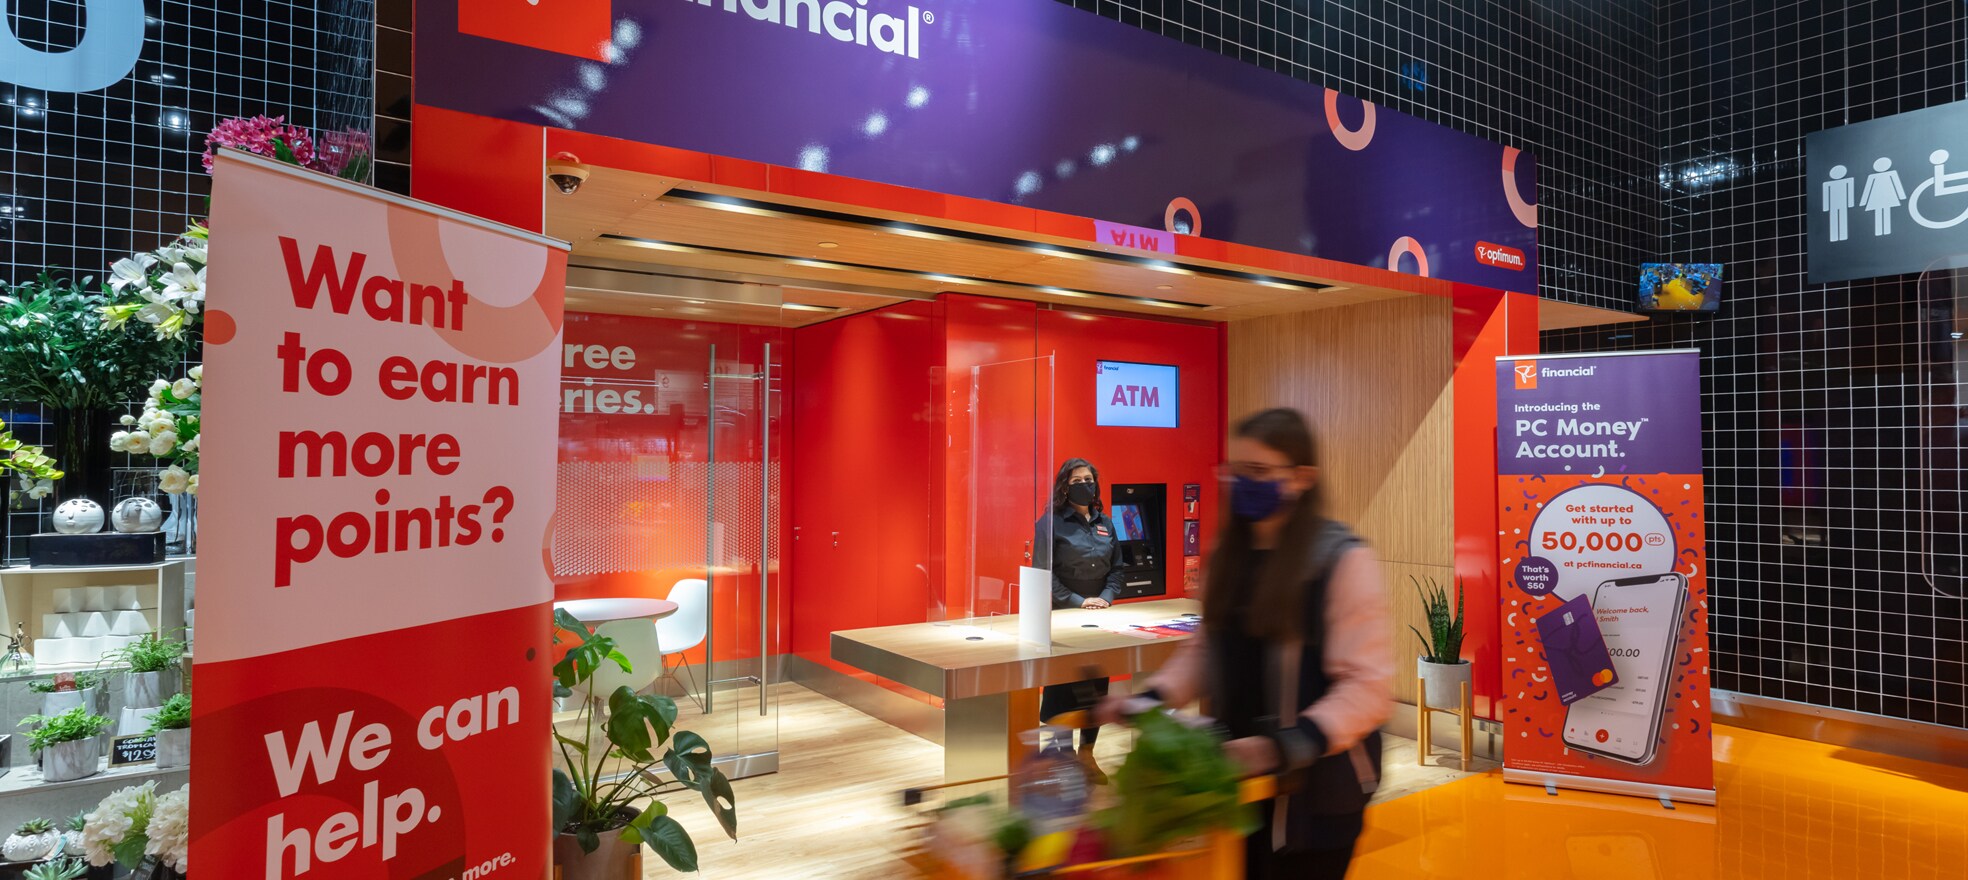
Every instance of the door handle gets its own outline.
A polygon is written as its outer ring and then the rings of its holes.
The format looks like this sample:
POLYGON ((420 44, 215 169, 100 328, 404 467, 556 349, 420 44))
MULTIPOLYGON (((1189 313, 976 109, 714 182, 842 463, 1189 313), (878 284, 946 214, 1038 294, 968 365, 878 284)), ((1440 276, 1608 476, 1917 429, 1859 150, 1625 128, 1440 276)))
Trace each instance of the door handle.
POLYGON ((838 548, 840 545, 840 534, 837 530, 832 533, 832 543, 833 547, 838 548))
POLYGON ((1033 542, 1028 540, 1024 544, 1023 558, 1028 567, 1033 561, 1033 542))

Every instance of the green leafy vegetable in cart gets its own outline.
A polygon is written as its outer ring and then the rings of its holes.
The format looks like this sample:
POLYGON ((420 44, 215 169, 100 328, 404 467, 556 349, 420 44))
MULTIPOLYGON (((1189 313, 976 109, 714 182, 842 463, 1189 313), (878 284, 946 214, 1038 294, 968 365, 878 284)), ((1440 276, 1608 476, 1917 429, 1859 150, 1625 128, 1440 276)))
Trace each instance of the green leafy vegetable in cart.
POLYGON ((1128 857, 1158 852, 1177 841, 1220 829, 1246 835, 1258 827, 1254 808, 1239 801, 1240 770, 1225 754, 1220 738, 1208 730, 1194 728, 1159 710, 1137 716, 1132 722, 1138 732, 1133 750, 1113 777, 1118 803, 1100 813, 1096 820, 1106 831, 1115 856, 1128 857))

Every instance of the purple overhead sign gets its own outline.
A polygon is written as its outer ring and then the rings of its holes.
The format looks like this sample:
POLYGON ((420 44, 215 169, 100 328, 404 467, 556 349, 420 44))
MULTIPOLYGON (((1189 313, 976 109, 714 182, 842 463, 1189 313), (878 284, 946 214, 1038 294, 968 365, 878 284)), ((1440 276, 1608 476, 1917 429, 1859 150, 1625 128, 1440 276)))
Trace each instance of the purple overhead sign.
POLYGON ((1101 239, 1133 226, 1144 250, 1173 250, 1171 231, 1526 293, 1536 293, 1536 168, 1527 154, 1048 0, 560 0, 554 3, 495 0, 463 0, 417 0, 415 101, 422 105, 1106 220, 1101 239))

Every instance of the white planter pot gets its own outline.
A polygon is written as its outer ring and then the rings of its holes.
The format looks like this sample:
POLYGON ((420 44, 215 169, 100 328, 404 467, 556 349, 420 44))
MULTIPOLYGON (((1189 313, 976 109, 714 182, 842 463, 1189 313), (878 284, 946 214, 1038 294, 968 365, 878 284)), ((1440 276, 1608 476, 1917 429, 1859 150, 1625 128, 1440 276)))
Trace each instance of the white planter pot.
POLYGON ((155 766, 159 769, 167 769, 188 766, 190 755, 191 731, 187 728, 160 731, 156 736, 155 766))
POLYGON ((1438 709, 1459 710, 1462 704, 1462 685, 1472 680, 1472 667, 1469 661, 1463 660, 1454 664, 1440 664, 1429 662, 1424 658, 1417 658, 1417 671, 1423 682, 1423 699, 1427 706, 1438 709))
POLYGON ((86 706, 91 713, 96 713, 98 688, 91 687, 85 689, 70 691, 59 691, 42 694, 41 707, 41 715, 53 716, 80 706, 86 706))
POLYGON ((134 707, 125 707, 121 711, 115 730, 115 736, 125 736, 143 734, 149 730, 155 715, 161 707, 140 708, 134 707))
POLYGON ((137 708, 157 708, 178 692, 181 686, 181 670, 176 667, 157 672, 128 673, 126 679, 126 705, 137 708))
POLYGON ((96 741, 93 738, 56 744, 42 751, 44 781, 58 782, 84 778, 99 772, 100 756, 96 741))

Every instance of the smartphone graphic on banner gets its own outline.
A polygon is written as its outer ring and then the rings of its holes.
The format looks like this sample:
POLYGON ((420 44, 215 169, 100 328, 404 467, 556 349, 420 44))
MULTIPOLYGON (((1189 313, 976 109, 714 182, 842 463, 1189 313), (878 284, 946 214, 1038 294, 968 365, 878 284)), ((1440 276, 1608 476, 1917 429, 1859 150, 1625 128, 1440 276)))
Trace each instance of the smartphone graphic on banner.
POLYGON ((1673 572, 1663 574, 1606 581, 1596 589, 1592 606, 1617 675, 1616 683, 1572 704, 1568 709, 1563 740, 1573 749, 1636 764, 1649 764, 1655 757, 1673 660, 1677 649, 1688 592, 1686 576, 1673 572))

